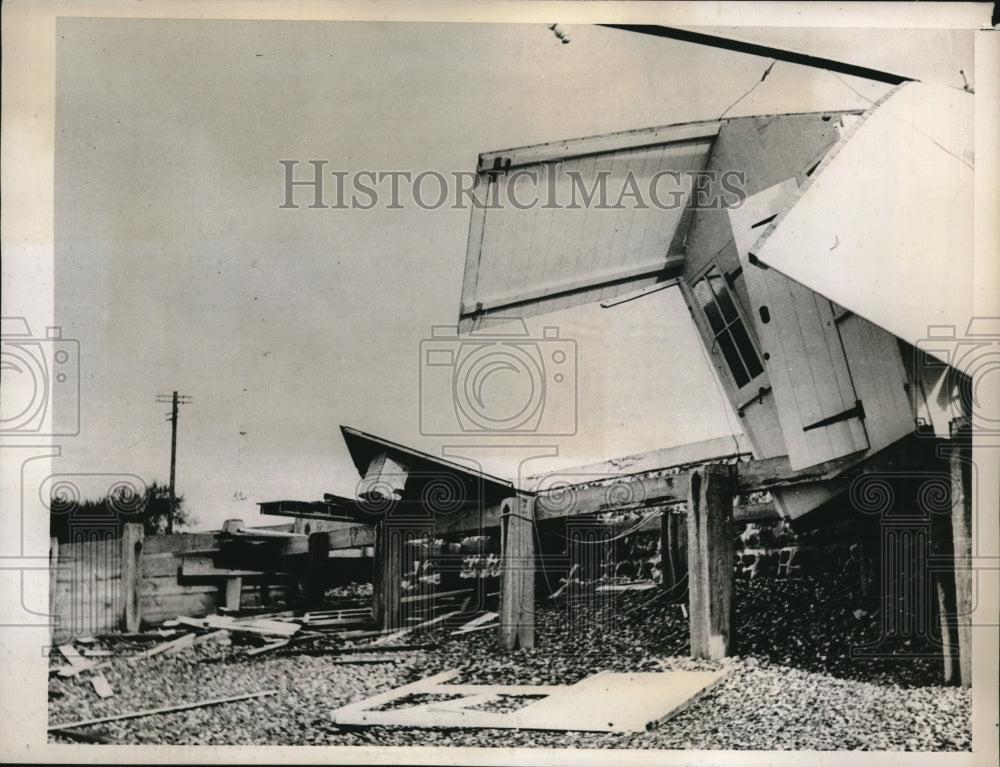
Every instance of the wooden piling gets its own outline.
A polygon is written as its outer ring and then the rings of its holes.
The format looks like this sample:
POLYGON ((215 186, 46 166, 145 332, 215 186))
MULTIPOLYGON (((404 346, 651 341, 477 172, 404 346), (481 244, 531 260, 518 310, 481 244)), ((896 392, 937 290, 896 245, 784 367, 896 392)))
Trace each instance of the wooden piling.
POLYGON ((376 526, 374 550, 373 575, 373 616, 382 629, 397 629, 401 624, 400 606, 402 573, 402 541, 399 529, 394 527, 388 520, 382 520, 376 526))
POLYGON ((661 514, 660 543, 662 586, 665 590, 673 594, 683 594, 683 587, 687 571, 687 553, 683 533, 681 516, 667 509, 661 514))
POLYGON ((121 545, 120 582, 122 593, 122 606, 121 625, 124 632, 139 632, 141 618, 142 580, 142 553, 144 545, 144 530, 141 523, 125 523, 123 530, 121 545))
POLYGON ((59 625, 62 619, 59 605, 57 603, 58 595, 59 542, 57 537, 50 537, 49 564, 49 591, 50 635, 54 644, 56 640, 56 635, 59 630, 59 625))
POLYGON ((687 532, 690 634, 691 654, 695 658, 718 659, 729 655, 734 646, 733 583, 733 545, 730 527, 735 483, 734 468, 727 465, 708 465, 691 475, 687 514, 687 532))
POLYGON ((243 580, 241 576, 233 576, 226 579, 225 602, 225 607, 229 610, 233 610, 238 611, 241 606, 242 590, 243 580))
POLYGON ((330 543, 330 536, 328 532, 317 532, 311 534, 308 539, 308 557, 306 593, 307 600, 314 605, 322 602, 326 592, 328 570, 330 543))
POLYGON ((503 649, 512 650, 518 647, 526 649, 534 646, 535 611, 535 564, 534 499, 525 497, 514 497, 503 500, 501 507, 502 583, 501 604, 500 643, 503 649))
POLYGON ((951 521, 954 564, 956 625, 955 634, 958 650, 959 680, 962 686, 972 687, 972 647, 973 573, 971 565, 972 547, 972 494, 971 481, 972 457, 971 430, 966 427, 954 429, 949 462, 951 475, 952 497, 951 521))

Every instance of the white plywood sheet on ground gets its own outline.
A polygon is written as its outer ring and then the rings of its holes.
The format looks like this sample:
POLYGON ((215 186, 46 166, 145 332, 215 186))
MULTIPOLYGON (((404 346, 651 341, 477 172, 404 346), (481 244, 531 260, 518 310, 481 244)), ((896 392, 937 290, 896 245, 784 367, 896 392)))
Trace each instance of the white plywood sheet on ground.
POLYGON ((492 728, 615 732, 643 731, 650 725, 670 718, 689 706, 722 679, 726 671, 634 673, 600 672, 573 685, 559 686, 533 685, 488 685, 444 684, 459 675, 457 671, 448 671, 340 708, 333 712, 333 722, 343 725, 373 725, 442 728, 492 728), (515 710, 488 710, 483 706, 498 703, 507 708, 518 698, 532 701, 515 710))
POLYGON ((858 125, 834 148, 799 193, 789 209, 779 216, 750 250, 761 261, 910 343, 919 344, 932 325, 955 325, 960 335, 972 316, 973 262, 974 126, 973 95, 960 90, 910 82, 898 88, 865 115, 858 125))

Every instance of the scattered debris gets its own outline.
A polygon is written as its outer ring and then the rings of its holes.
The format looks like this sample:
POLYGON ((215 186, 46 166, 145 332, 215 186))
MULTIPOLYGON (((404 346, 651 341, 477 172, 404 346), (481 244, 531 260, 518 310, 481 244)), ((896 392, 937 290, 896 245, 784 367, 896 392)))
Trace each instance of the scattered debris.
POLYGON ((439 600, 472 594, 472 589, 461 589, 459 590, 412 595, 401 597, 400 602, 404 604, 410 604, 423 601, 439 600))
POLYGON ((649 582, 642 582, 638 583, 605 584, 596 587, 595 591, 643 591, 657 588, 657 584, 649 582))
POLYGON ((100 698, 104 699, 114 695, 114 691, 111 687, 109 682, 103 674, 97 674, 92 677, 91 680, 95 691, 100 698))
POLYGON ((488 685, 446 684, 459 675, 459 671, 451 670, 337 709, 332 713, 335 724, 447 728, 502 728, 614 732, 643 732, 652 724, 665 721, 691 704, 723 678, 725 671, 677 671, 646 673, 621 673, 602 671, 571 685, 488 685), (502 698, 521 698, 529 702, 515 709, 506 704, 487 711, 484 707, 503 702, 502 698), (412 701, 413 705, 385 710, 404 699, 412 701))
POLYGON ((491 612, 486 612, 476 617, 464 624, 458 629, 452 632, 452 636, 466 633, 480 627, 484 624, 489 623, 499 618, 499 613, 491 612))
POLYGON ((228 643, 230 639, 230 631, 227 629, 220 629, 209 633, 195 636, 193 643, 197 645, 215 641, 215 642, 228 643))
POLYGON ((59 728, 54 730, 50 728, 49 733, 55 735, 82 742, 112 745, 118 745, 119 741, 114 740, 102 733, 89 733, 81 732, 76 730, 59 728))
POLYGON ((368 664, 391 663, 397 662, 403 658, 399 655, 388 654, 386 655, 369 655, 351 656, 334 658, 329 661, 332 664, 340 665, 355 664, 368 664))
POLYGON ((138 718, 159 714, 204 707, 278 694, 278 690, 268 690, 268 691, 245 694, 210 700, 164 707, 136 712, 130 712, 74 722, 51 725, 46 729, 50 732, 57 730, 69 729, 115 721, 138 718))
POLYGON ((290 640, 286 639, 282 639, 275 642, 251 649, 246 652, 246 656, 254 656, 287 646, 290 644, 290 640))
POLYGON ((444 622, 453 617, 461 613, 461 610, 455 610, 430 619, 409 627, 400 630, 375 641, 372 645, 379 645, 401 639, 410 634, 426 628, 428 628, 444 622))
POLYGON ((70 677, 75 676, 86 671, 94 670, 106 666, 107 662, 101 663, 97 663, 92 660, 85 659, 76 649, 72 644, 67 644, 58 646, 59 651, 65 659, 69 662, 70 666, 56 669, 56 673, 62 677, 70 677))
POLYGON ((573 577, 574 575, 579 568, 579 564, 573 564, 571 568, 564 579, 561 579, 562 585, 550 594, 549 599, 554 599, 558 597, 573 583, 579 583, 579 581, 573 577))
POLYGON ((170 653, 193 644, 196 635, 192 633, 186 633, 175 639, 162 643, 139 654, 129 658, 130 662, 147 659, 163 653, 170 653))
POLYGON ((198 619, 178 615, 177 621, 181 624, 200 629, 226 629, 231 631, 258 634, 268 636, 290 636, 296 633, 300 628, 299 624, 283 621, 278 621, 256 618, 249 620, 238 620, 227 616, 209 615, 204 618, 198 619))

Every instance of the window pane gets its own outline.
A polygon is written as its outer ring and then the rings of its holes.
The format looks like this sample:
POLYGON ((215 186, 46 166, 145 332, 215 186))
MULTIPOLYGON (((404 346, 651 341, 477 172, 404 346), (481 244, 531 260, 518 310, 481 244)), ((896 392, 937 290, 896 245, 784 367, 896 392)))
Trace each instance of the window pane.
POLYGON ((716 304, 713 296, 705 280, 701 280, 695 286, 694 291, 697 299, 709 321, 713 332, 716 335, 724 330, 726 324, 721 315, 716 304))
POLYGON ((735 343, 744 361, 751 379, 754 378, 763 372, 763 368, 752 342, 741 320, 739 320, 730 327, 735 343))
POLYGON ((711 284, 722 313, 727 323, 730 323, 739 320, 739 314, 734 304, 730 293, 722 278, 713 278, 711 284))
POLYGON ((728 331, 719 335, 716 340, 723 354, 732 373, 737 386, 741 387, 747 384, 751 379, 746 371, 731 337, 728 331))

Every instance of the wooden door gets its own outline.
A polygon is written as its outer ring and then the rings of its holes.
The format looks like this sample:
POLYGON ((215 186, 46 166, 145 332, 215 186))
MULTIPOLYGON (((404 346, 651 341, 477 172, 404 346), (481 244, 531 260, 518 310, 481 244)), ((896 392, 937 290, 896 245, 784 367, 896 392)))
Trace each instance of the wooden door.
POLYGON ((758 262, 751 254, 752 246, 797 188, 796 179, 790 179, 747 198, 742 206, 728 211, 734 238, 752 307, 752 314, 777 408, 779 421, 792 468, 797 470, 867 449, 869 444, 864 422, 864 407, 857 395, 829 300, 758 262))

